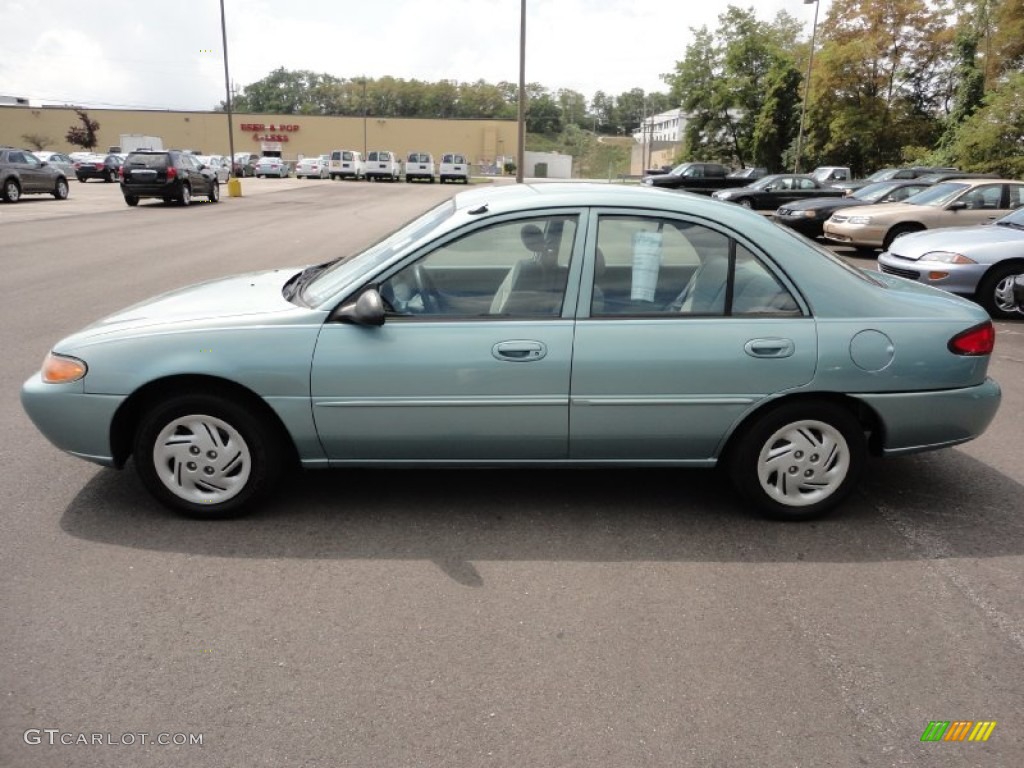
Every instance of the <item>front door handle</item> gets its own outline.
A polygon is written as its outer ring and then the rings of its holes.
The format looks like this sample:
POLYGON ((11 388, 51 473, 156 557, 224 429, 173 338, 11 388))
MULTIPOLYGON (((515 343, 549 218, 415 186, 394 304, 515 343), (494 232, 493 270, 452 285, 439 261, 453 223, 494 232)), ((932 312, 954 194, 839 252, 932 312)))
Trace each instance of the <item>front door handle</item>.
POLYGON ((745 352, 752 357, 763 358, 785 358, 793 355, 795 351, 795 345, 792 340, 783 338, 762 338, 748 341, 744 346, 745 352))
POLYGON ((543 359, 547 353, 547 348, 544 343, 532 340, 510 340, 495 344, 492 348, 492 355, 497 359, 502 361, 527 362, 543 359))

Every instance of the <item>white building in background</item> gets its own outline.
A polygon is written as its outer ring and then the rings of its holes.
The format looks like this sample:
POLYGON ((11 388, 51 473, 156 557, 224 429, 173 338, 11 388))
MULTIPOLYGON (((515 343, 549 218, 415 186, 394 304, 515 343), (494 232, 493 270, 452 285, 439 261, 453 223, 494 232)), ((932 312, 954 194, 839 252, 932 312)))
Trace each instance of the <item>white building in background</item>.
POLYGON ((636 130, 633 134, 634 139, 639 143, 650 142, 666 142, 677 143, 682 141, 683 133, 687 120, 681 109, 678 108, 647 117, 636 130))

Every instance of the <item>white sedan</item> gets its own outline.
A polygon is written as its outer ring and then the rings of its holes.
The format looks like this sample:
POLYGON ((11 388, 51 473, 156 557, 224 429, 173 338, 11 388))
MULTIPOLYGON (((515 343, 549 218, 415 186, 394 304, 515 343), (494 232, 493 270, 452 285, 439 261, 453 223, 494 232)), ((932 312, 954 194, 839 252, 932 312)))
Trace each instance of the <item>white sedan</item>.
POLYGON ((312 178, 327 179, 329 175, 328 163, 320 157, 310 157, 300 160, 297 164, 295 170, 296 178, 312 178))
POLYGON ((283 178, 290 176, 290 168, 281 158, 275 157, 261 157, 255 167, 255 176, 262 177, 273 176, 283 178))

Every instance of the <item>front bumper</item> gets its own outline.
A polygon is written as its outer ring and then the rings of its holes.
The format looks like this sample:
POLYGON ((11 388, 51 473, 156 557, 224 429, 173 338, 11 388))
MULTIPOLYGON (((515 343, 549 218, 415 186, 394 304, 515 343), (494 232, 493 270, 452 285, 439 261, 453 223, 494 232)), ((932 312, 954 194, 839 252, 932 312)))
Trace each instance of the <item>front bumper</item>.
POLYGON ((863 225, 835 224, 830 221, 826 221, 823 228, 824 237, 835 242, 850 245, 869 247, 882 247, 885 234, 888 228, 869 225, 863 225))
POLYGON ((975 294, 988 266, 983 264, 951 264, 907 259, 894 256, 890 251, 880 255, 878 262, 880 271, 936 287, 958 295, 970 297, 975 294))
POLYGON ((111 444, 111 427, 115 413, 127 397, 123 395, 98 395, 85 393, 82 381, 65 384, 47 384, 42 381, 40 374, 36 373, 23 384, 21 395, 22 406, 34 424, 47 439, 60 450, 104 466, 115 466, 111 444))

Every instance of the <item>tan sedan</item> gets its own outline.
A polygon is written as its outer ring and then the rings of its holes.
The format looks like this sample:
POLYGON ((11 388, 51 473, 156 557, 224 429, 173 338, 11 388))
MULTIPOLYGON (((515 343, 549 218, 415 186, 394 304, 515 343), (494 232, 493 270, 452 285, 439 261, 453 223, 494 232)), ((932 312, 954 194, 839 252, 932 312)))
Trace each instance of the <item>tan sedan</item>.
POLYGON ((942 182, 909 198, 905 202, 875 205, 868 210, 864 207, 839 209, 824 223, 824 236, 831 241, 863 248, 879 248, 888 250, 893 240, 902 235, 921 230, 988 223, 1024 204, 1024 181, 993 179, 962 179, 942 182))

